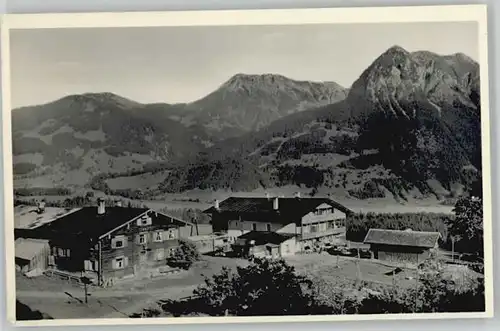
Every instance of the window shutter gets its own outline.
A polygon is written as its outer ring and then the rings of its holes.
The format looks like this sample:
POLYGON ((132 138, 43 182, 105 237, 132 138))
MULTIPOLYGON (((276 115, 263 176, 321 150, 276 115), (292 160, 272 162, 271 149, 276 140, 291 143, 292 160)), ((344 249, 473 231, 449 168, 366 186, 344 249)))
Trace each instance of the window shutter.
POLYGON ((124 257, 124 261, 123 264, 124 262, 124 267, 127 267, 129 263, 128 258, 129 257, 124 257))

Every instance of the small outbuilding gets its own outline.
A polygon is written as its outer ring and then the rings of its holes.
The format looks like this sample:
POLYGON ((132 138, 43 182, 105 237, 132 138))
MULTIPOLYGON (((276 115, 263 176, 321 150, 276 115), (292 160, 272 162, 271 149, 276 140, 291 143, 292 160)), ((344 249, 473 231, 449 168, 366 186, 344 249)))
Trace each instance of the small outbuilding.
POLYGON ((270 232, 252 231, 237 237, 232 250, 238 255, 248 257, 248 256, 261 257, 279 258, 290 255, 294 255, 297 249, 297 245, 296 236, 293 234, 270 232))
POLYGON ((429 232, 405 230, 370 229, 367 234, 364 240, 365 245, 369 243, 373 258, 389 262, 398 263, 404 263, 419 264, 426 260, 430 255, 431 250, 438 248, 438 239, 441 237, 439 232, 429 232))
POLYGON ((49 264, 50 248, 48 240, 38 239, 30 239, 20 238, 15 241, 15 256, 16 270, 24 274, 34 276, 42 274, 48 268, 49 264))

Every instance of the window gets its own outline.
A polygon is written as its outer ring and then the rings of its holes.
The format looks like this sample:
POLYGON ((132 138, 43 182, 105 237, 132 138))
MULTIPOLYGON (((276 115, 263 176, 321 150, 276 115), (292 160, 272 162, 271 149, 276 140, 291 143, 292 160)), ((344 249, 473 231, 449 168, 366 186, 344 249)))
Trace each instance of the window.
POLYGON ((255 231, 257 230, 257 224, 256 223, 252 223, 252 230, 255 231))
POLYGON ((162 242, 163 240, 163 235, 162 231, 158 231, 154 233, 154 241, 157 242, 162 242))
POLYGON ((160 261, 164 259, 165 259, 165 253, 164 248, 158 248, 157 250, 156 248, 155 255, 155 260, 160 261))
POLYGON ((111 244, 112 248, 122 248, 126 246, 126 239, 128 239, 124 236, 117 236, 112 239, 111 244))
POLYGON ((272 224, 268 223, 266 225, 266 231, 270 232, 271 230, 271 225, 272 224))
POLYGON ((70 257, 70 251, 69 249, 59 248, 58 247, 57 255, 60 257, 70 257))
POLYGON ((143 217, 137 220, 137 225, 140 226, 147 226, 152 224, 152 220, 151 217, 147 216, 143 216, 143 217))
POLYGON ((121 269, 125 268, 128 264, 128 258, 126 257, 120 256, 122 257, 116 257, 113 262, 113 268, 116 269, 121 269))
POLYGON ((176 236, 175 229, 169 229, 168 232, 168 239, 175 239, 176 236))
POLYGON ((330 208, 324 208, 320 209, 317 209, 315 213, 317 215, 324 215, 332 213, 332 209, 330 208))
POLYGON ((139 244, 146 244, 147 242, 147 238, 146 234, 139 234, 138 241, 139 244))

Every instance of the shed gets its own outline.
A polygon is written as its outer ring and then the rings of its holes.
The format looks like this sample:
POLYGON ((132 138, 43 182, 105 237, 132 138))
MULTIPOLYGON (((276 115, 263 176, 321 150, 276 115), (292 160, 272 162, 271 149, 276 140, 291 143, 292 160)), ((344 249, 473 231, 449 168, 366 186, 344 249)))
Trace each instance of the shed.
POLYGON ((429 257, 431 249, 437 248, 439 238, 441 237, 439 232, 430 232, 406 230, 370 229, 363 242, 370 245, 370 249, 374 258, 390 262, 419 264, 429 257))
POLYGON ((296 236, 293 234, 270 232, 252 231, 239 236, 236 240, 233 246, 233 250, 241 255, 246 256, 269 257, 277 258, 295 254, 297 247, 296 236))
POLYGON ((41 239, 30 239, 20 238, 15 241, 15 256, 16 270, 17 270, 25 274, 40 274, 48 268, 50 251, 49 241, 41 239))

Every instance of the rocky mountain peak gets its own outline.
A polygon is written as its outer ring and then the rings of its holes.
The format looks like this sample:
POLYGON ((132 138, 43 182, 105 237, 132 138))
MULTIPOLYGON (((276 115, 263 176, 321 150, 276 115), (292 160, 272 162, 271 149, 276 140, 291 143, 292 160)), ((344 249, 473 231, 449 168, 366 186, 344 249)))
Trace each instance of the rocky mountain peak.
POLYGON ((471 62, 459 55, 443 56, 427 51, 420 51, 411 53, 398 46, 393 46, 381 55, 367 68, 353 85, 348 97, 352 101, 349 103, 357 105, 352 113, 368 115, 371 111, 378 110, 389 111, 395 114, 403 114, 407 117, 415 116, 403 111, 402 103, 410 103, 416 100, 425 100, 433 104, 439 114, 442 103, 451 104, 458 102, 474 108, 473 101, 469 100, 469 87, 474 85, 466 74, 478 70, 473 61, 471 62))

